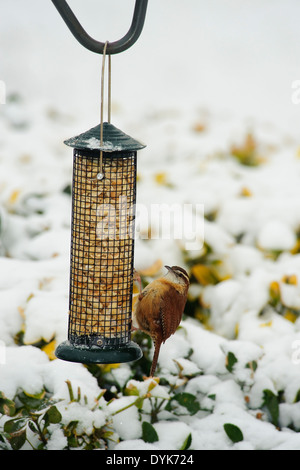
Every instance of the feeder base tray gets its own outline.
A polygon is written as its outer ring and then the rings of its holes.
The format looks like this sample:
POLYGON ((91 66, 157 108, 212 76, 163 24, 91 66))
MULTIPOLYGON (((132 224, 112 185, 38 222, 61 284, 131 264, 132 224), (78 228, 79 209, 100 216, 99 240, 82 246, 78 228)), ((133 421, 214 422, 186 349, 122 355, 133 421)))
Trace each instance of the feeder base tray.
POLYGON ((109 364, 129 362, 136 361, 142 357, 142 352, 139 346, 132 341, 122 346, 111 346, 97 347, 95 346, 89 347, 85 345, 74 345, 69 341, 65 341, 56 348, 55 354, 57 358, 72 362, 77 362, 85 364, 109 364))

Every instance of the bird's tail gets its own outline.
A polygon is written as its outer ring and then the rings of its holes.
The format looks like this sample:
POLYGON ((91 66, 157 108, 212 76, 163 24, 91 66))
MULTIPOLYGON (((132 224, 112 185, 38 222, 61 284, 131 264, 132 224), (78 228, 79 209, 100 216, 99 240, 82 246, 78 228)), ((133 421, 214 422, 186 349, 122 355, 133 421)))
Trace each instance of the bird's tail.
POLYGON ((159 355, 160 350, 161 342, 156 342, 154 346, 155 346, 154 353, 153 357, 152 362, 150 373, 150 377, 153 377, 156 368, 159 355))

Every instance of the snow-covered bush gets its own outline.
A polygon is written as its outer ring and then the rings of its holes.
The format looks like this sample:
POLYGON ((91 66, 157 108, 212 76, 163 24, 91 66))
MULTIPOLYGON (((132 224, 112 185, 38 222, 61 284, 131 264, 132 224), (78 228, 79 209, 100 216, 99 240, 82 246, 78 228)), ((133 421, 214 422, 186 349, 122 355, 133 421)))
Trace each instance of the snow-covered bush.
POLYGON ((195 215, 204 223, 192 251, 181 240, 157 238, 157 226, 141 217, 136 224, 142 236, 135 243, 135 268, 140 272, 144 286, 163 272, 163 265, 182 265, 189 271, 191 286, 183 320, 177 332, 162 346, 155 380, 147 378, 154 348, 150 339, 139 332, 132 335, 144 354, 136 363, 88 366, 60 361, 54 355, 55 347, 67 338, 72 156, 62 141, 97 124, 98 63, 84 54, 80 59, 87 73, 78 75, 78 46, 64 36, 64 28, 53 28, 56 12, 44 21, 44 8, 28 8, 28 2, 19 2, 18 15, 11 1, 0 12, 11 21, 2 21, 1 64, 7 80, 6 103, 0 107, 0 449, 113 449, 117 450, 300 449, 300 193, 299 108, 290 104, 290 71, 295 69, 292 50, 299 41, 290 41, 290 35, 300 34, 298 24, 290 9, 295 2, 248 2, 247 9, 237 7, 236 2, 221 2, 177 1, 156 2, 151 14, 160 21, 162 12, 173 11, 168 32, 185 47, 178 31, 177 15, 183 12, 189 20, 180 23, 182 37, 204 34, 188 44, 193 55, 183 54, 178 62, 178 47, 168 48, 168 54, 155 54, 155 68, 148 54, 161 39, 151 24, 143 39, 148 46, 135 49, 129 67, 115 75, 117 91, 113 108, 113 124, 148 145, 138 156, 137 202, 147 207, 151 204, 200 204, 195 215), (267 29, 264 22, 256 22, 257 34, 253 40, 253 18, 271 18, 267 29), (283 24, 283 19, 291 18, 289 26, 278 35, 277 24, 283 24), (27 11, 36 16, 28 36, 27 11), (267 95, 269 99, 269 120, 264 122, 267 95), (217 26, 207 29, 207 17, 217 26))

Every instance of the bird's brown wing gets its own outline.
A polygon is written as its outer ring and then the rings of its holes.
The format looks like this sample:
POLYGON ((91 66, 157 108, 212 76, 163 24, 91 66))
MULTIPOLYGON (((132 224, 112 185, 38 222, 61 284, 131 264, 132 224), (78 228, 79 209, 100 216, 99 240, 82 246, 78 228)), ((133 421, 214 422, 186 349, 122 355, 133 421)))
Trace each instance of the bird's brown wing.
POLYGON ((139 325, 142 330, 154 338, 157 338, 161 332, 160 315, 160 311, 162 302, 161 293, 161 288, 160 284, 155 281, 151 282, 151 288, 146 287, 138 297, 138 302, 136 306, 135 316, 136 316, 139 325))
POLYGON ((152 281, 150 289, 145 288, 139 296, 139 301, 136 308, 136 316, 140 325, 143 330, 154 338, 160 338, 163 342, 173 334, 174 334, 181 320, 186 301, 186 297, 179 294, 177 290, 168 284, 160 281, 156 286, 156 281, 152 281), (152 321, 152 325, 149 325, 149 314, 152 321))
POLYGON ((177 290, 167 283, 152 281, 150 289, 145 288, 138 298, 135 314, 141 330, 150 335, 154 341, 155 349, 150 374, 152 377, 155 371, 159 354, 161 343, 166 341, 176 330, 181 320, 183 311, 186 301, 186 296, 180 295, 177 290))
POLYGON ((160 287, 160 296, 158 308, 158 317, 156 321, 159 326, 157 330, 157 334, 153 336, 155 348, 150 372, 150 376, 154 376, 160 351, 161 344, 167 340, 172 334, 174 334, 181 321, 182 315, 186 301, 186 297, 179 294, 177 290, 169 287, 167 284, 164 288, 160 287))
POLYGON ((186 297, 179 294, 175 288, 168 286, 164 290, 164 295, 163 300, 160 311, 160 319, 162 327, 162 338, 163 342, 167 339, 173 334, 174 334, 178 327, 182 318, 182 314, 185 306, 186 301, 186 297))

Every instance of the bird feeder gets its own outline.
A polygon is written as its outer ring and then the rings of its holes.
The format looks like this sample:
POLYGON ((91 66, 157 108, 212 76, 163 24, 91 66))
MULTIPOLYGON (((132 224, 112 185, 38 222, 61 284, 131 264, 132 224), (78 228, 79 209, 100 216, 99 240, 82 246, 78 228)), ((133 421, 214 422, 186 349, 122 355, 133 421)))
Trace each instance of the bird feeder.
POLYGON ((136 174, 137 150, 145 147, 109 123, 103 123, 103 143, 100 147, 100 125, 64 142, 74 150, 72 197, 72 220, 68 341, 57 348, 56 353, 59 358, 75 361, 109 363, 131 361, 141 356, 137 344, 130 341, 134 252, 134 210, 136 199, 136 174), (99 154, 103 152, 101 160, 99 154))
MULTIPOLYGON (((70 277, 68 339, 57 347, 55 356, 68 361, 86 363, 110 363, 129 362, 139 359, 143 354, 138 345, 131 340, 131 324, 134 265, 134 232, 136 189, 137 152, 145 146, 108 122, 103 122, 103 111, 100 124, 81 134, 66 140, 65 144, 73 148, 73 160, 70 277)), ((120 52, 129 47, 140 34, 148 0, 136 0, 134 20, 128 34, 120 41, 105 44, 95 41, 86 34, 64 0, 52 0, 73 33, 78 40, 89 49, 102 54, 120 52)))

